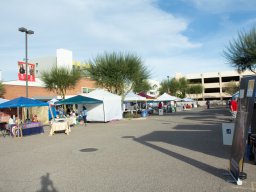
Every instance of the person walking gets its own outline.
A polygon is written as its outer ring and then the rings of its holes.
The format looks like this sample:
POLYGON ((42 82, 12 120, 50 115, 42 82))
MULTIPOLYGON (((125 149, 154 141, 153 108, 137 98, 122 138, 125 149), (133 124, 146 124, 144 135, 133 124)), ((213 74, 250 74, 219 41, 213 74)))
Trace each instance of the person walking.
POLYGON ((232 115, 232 120, 235 120, 236 118, 238 107, 237 98, 236 98, 232 99, 232 101, 230 103, 230 108, 232 115))
POLYGON ((87 108, 84 106, 83 105, 82 115, 85 126, 87 122, 87 108))

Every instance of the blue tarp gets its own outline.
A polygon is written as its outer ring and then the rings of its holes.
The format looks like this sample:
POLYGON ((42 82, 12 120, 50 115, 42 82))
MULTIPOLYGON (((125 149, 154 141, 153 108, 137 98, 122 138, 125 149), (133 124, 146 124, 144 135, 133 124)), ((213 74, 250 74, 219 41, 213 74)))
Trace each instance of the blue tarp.
POLYGON ((48 106, 48 103, 47 103, 40 101, 28 98, 23 97, 19 97, 14 99, 0 104, 0 109, 5 108, 10 108, 25 107, 29 107, 44 106, 48 106))
POLYGON ((58 104, 96 104, 103 103, 103 101, 96 99, 94 99, 92 98, 79 95, 73 97, 66 99, 65 99, 61 101, 56 102, 54 103, 55 105, 58 104))

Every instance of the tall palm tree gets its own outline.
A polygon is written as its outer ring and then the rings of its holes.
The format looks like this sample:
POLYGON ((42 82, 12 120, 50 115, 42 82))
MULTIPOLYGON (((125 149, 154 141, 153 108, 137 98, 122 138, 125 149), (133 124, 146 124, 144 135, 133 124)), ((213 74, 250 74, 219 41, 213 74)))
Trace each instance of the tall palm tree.
POLYGON ((141 58, 133 54, 128 54, 118 53, 112 52, 114 53, 106 53, 102 55, 97 56, 93 61, 89 61, 90 67, 88 70, 92 79, 95 80, 98 86, 108 89, 108 91, 121 95, 123 95, 133 89, 137 85, 148 78, 149 78, 150 74, 146 67, 142 64, 141 58))
POLYGON ((62 97, 62 99, 65 99, 65 95, 67 90, 70 89, 75 88, 76 83, 78 82, 81 77, 80 72, 76 70, 71 70, 64 67, 53 67, 49 72, 47 71, 42 72, 42 80, 45 84, 47 90, 54 91, 54 92, 62 97))
POLYGON ((255 73, 256 73, 256 28, 254 27, 248 32, 242 32, 238 34, 238 38, 232 42, 229 43, 229 46, 226 47, 226 50, 224 50, 224 55, 228 62, 234 67, 238 69, 238 71, 244 71, 247 69, 255 73))

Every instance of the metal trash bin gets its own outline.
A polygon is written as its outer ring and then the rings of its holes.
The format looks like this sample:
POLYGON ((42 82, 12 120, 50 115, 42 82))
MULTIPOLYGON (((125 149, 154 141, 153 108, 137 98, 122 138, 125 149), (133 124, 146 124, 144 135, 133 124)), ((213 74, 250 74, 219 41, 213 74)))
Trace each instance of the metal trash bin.
POLYGON ((223 141, 223 145, 232 145, 233 138, 234 132, 234 123, 222 123, 222 129, 223 141))

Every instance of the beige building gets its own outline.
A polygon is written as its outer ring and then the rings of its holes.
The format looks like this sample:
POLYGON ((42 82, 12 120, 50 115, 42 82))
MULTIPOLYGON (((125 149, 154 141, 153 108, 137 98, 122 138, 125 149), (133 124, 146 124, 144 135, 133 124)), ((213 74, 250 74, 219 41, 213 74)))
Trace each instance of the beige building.
POLYGON ((199 95, 191 94, 186 96, 192 98, 196 98, 199 100, 224 100, 228 99, 232 96, 226 93, 225 93, 224 89, 230 81, 235 81, 238 85, 241 78, 242 77, 248 75, 256 75, 250 71, 246 71, 242 73, 238 73, 237 71, 226 71, 224 72, 211 72, 207 73, 189 74, 186 75, 178 74, 175 75, 175 78, 185 77, 190 83, 191 84, 200 84, 203 86, 203 90, 202 94, 197 94, 199 95))

